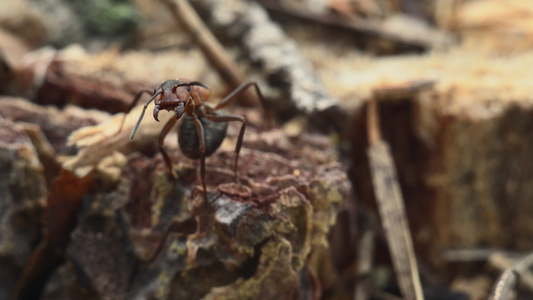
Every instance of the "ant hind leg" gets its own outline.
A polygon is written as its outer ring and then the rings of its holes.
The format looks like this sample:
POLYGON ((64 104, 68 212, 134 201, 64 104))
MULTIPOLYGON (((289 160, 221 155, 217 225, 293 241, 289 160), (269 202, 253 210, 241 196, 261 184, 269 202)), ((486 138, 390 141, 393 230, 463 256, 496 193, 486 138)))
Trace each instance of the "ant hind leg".
POLYGON ((222 122, 237 121, 241 122, 241 126, 236 145, 235 152, 235 156, 234 167, 233 167, 235 179, 239 183, 238 174, 238 162, 239 156, 243 141, 244 134, 246 127, 246 122, 244 116, 234 115, 208 115, 205 117, 214 122, 222 122))

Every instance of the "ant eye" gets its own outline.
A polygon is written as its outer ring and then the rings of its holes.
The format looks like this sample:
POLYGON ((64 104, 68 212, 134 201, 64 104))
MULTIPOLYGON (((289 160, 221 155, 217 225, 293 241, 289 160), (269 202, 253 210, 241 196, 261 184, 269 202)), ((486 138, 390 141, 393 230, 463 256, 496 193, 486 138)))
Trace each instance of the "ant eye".
POLYGON ((191 90, 189 86, 185 86, 186 89, 189 93, 190 91, 191 90))

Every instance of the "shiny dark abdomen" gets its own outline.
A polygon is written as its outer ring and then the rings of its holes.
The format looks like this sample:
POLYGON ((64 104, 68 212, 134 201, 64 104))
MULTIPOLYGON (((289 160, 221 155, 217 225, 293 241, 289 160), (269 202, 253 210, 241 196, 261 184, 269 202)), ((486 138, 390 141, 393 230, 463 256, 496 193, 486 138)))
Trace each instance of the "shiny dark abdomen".
MULTIPOLYGON (((183 115, 181 124, 178 130, 178 142, 181 150, 187 158, 196 159, 202 158, 199 149, 199 142, 197 133, 193 118, 188 115, 183 115)), ((204 118, 200 118, 200 122, 202 123, 204 129, 205 151, 205 156, 207 157, 216 151, 222 143, 226 135, 228 123, 226 122, 214 122, 204 118)))

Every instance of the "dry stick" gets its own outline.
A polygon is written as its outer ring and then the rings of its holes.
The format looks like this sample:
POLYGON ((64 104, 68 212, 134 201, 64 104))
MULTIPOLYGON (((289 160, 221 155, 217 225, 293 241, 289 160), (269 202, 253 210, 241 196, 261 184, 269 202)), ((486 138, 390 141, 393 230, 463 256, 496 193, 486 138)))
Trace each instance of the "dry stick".
POLYGON ((284 99, 274 104, 281 110, 291 110, 295 107, 298 112, 306 114, 318 114, 334 112, 337 120, 342 119, 343 114, 338 107, 339 100, 331 95, 323 85, 313 66, 300 52, 294 40, 287 36, 281 27, 271 20, 266 10, 258 4, 252 1, 234 0, 195 0, 193 5, 208 15, 212 28, 216 28, 224 38, 234 41, 239 45, 252 63, 261 67, 260 71, 263 78, 267 78, 271 86, 284 93, 284 99))
POLYGON ((494 287, 489 300, 508 300, 513 298, 512 295, 513 289, 516 284, 518 275, 514 269, 507 269, 500 277, 498 281, 494 287))
POLYGON ((513 263, 510 259, 503 254, 496 253, 490 257, 490 262, 498 267, 504 265, 508 266, 494 286, 489 300, 504 300, 511 299, 510 296, 518 280, 519 279, 523 286, 533 291, 533 275, 528 270, 533 264, 533 253, 531 253, 513 263))
MULTIPOLYGON (((245 76, 239 70, 231 57, 227 53, 215 37, 203 22, 189 2, 185 0, 161 0, 168 6, 175 17, 177 22, 187 31, 196 44, 201 50, 209 62, 214 67, 221 77, 232 90, 236 88, 245 81, 245 76)), ((252 106, 255 103, 259 103, 259 100, 252 90, 247 90, 244 96, 240 101, 241 104, 252 106)))
POLYGON ((389 248, 400 289, 405 299, 412 300, 417 300, 424 299, 421 286, 417 264, 402 197, 393 160, 387 143, 382 140, 379 125, 378 114, 377 99, 372 99, 367 105, 367 125, 369 145, 368 154, 374 189, 379 210, 389 248))
POLYGON ((372 270, 374 254, 375 244, 375 233, 371 229, 367 229, 362 235, 362 237, 359 242, 358 248, 357 259, 357 279, 358 281, 355 288, 354 296, 353 300, 365 300, 370 298, 371 284, 369 278, 372 270))
MULTIPOLYGON (((380 37, 396 43, 424 49, 429 49, 449 46, 455 43, 454 37, 442 31, 437 30, 423 24, 416 24, 418 30, 406 30, 401 31, 397 30, 392 26, 388 26, 382 21, 369 20, 354 18, 343 18, 333 14, 329 14, 315 13, 311 11, 299 8, 292 8, 287 5, 283 5, 275 1, 260 0, 259 3, 270 11, 290 16, 302 20, 325 25, 335 29, 348 30, 357 33, 380 37)), ((410 25, 412 29, 414 25, 410 25)))
POLYGON ((38 155, 40 161, 44 168, 44 172, 47 183, 50 188, 56 176, 61 172, 61 166, 57 158, 56 152, 42 131, 40 126, 31 123, 19 122, 19 123, 30 139, 35 148, 38 155))
POLYGON ((403 300, 402 298, 392 294, 387 293, 387 292, 377 290, 372 293, 372 297, 379 300, 403 300))
MULTIPOLYGON (((451 262, 455 263, 476 262, 485 262, 497 254, 505 255, 507 257, 515 254, 510 252, 506 252, 500 249, 482 248, 468 248, 464 249, 452 249, 444 250, 442 256, 445 261, 449 263, 451 262)), ((509 266, 505 266, 499 270, 504 270, 509 266)), ((495 267, 499 268, 498 266, 495 267)))
MULTIPOLYGON (((456 249, 444 251, 443 256, 447 262, 483 262, 488 261, 491 266, 502 272, 508 271, 512 269, 520 274, 520 283, 522 287, 532 292, 533 292, 533 273, 527 269, 527 266, 523 270, 519 270, 513 267, 520 257, 526 257, 513 252, 498 249, 478 248, 471 249, 456 249)), ((503 273, 501 277, 503 281, 513 280, 508 276, 514 272, 508 272, 504 277, 503 273)), ((522 266, 526 265, 526 261, 522 261, 522 266)), ((533 264, 532 260, 529 264, 533 264)))

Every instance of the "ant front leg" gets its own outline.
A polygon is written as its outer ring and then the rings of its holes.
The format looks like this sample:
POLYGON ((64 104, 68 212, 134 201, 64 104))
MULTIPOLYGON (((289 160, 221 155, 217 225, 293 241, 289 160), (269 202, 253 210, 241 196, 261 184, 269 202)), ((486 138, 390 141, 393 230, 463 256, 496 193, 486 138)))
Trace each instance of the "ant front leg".
POLYGON ((178 177, 176 173, 173 168, 172 162, 168 154, 164 148, 163 149, 164 140, 166 136, 176 123, 178 119, 176 114, 176 117, 172 117, 165 125, 160 134, 159 141, 158 140, 159 151, 160 151, 171 174, 174 178, 175 180, 178 177))
POLYGON ((223 122, 238 121, 242 123, 235 149, 235 155, 234 170, 235 180, 238 181, 238 161, 240 152, 242 145, 245 130, 246 126, 245 117, 236 115, 208 115, 205 117, 214 122, 223 122))

